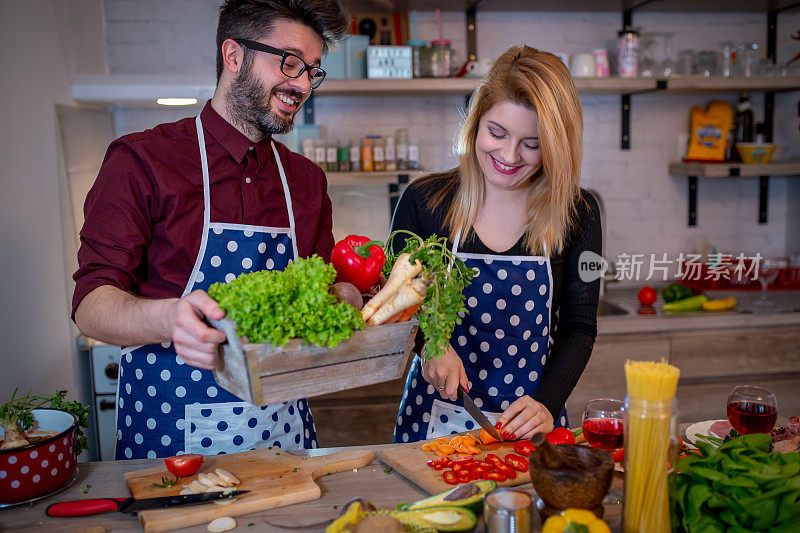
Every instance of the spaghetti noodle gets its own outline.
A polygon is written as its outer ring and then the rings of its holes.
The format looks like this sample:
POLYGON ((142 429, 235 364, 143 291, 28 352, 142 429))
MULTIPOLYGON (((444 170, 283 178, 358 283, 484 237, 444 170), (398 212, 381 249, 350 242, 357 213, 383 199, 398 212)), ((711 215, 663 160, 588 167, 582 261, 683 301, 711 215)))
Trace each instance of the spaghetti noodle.
POLYGON ((671 532, 668 502, 667 479, 673 405, 679 374, 679 369, 665 362, 627 361, 625 367, 628 395, 627 402, 627 415, 625 463, 625 495, 623 524, 625 533, 645 532, 650 533, 667 533, 671 532))

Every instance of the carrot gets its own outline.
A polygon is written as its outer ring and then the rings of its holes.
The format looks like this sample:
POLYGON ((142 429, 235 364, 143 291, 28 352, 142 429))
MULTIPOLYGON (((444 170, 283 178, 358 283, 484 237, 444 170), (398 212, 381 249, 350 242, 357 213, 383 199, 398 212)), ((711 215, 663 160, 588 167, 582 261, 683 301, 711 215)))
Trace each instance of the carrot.
POLYGON ((440 445, 445 445, 449 444, 450 439, 447 437, 441 437, 434 439, 436 440, 434 441, 440 445))
POLYGON ((408 308, 422 303, 426 297, 428 285, 422 278, 415 278, 414 279, 404 282, 390 298, 379 308, 372 314, 368 321, 368 325, 379 325, 383 323, 395 314, 403 311, 408 308))
POLYGON ((467 434, 463 436, 463 444, 464 444, 468 446, 474 446, 477 442, 475 438, 470 434, 467 434))
POLYGON ((446 445, 441 445, 437 451, 437 453, 441 452, 447 455, 451 454, 455 452, 455 450, 452 446, 446 445))
POLYGON ((480 449, 474 446, 470 445, 464 445, 463 447, 469 454, 476 455, 481 453, 480 449))
MULTIPOLYGON (((416 277, 422 270, 422 264, 418 259, 412 264, 410 261, 410 254, 405 253, 398 256, 392 269, 389 278, 383 288, 371 299, 366 304, 362 310, 362 317, 366 321, 386 302, 391 298, 404 283, 416 277)), ((390 316, 395 313, 391 313, 386 317, 390 316)))
POLYGON ((434 441, 433 441, 429 443, 429 447, 430 451, 437 451, 440 445, 440 444, 434 441))
POLYGON ((430 442, 426 442, 421 447, 423 451, 432 451, 430 444, 431 444, 430 442))
POLYGON ((456 446, 460 445, 463 438, 462 436, 456 435, 451 438, 448 444, 450 446, 455 448, 456 446))
POLYGON ((496 438, 493 437, 487 432, 483 429, 481 429, 479 433, 479 439, 483 445, 499 442, 496 438))
POLYGON ((450 455, 453 452, 448 452, 444 450, 443 451, 444 446, 440 446, 440 448, 435 451, 436 455, 442 457, 450 455))

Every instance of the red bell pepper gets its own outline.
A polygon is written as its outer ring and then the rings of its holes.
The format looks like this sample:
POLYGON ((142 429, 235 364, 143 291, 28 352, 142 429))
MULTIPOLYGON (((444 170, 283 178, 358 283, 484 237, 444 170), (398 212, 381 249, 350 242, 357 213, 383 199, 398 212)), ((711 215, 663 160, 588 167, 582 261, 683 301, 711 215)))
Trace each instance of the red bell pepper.
POLYGON ((386 259, 382 242, 371 240, 367 237, 350 235, 334 246, 331 255, 331 261, 337 273, 337 281, 348 282, 352 284, 362 292, 365 292, 378 282, 386 259))
POLYGON ((546 435, 547 440, 552 444, 575 444, 575 438, 573 433, 568 429, 563 427, 555 428, 555 429, 546 435))

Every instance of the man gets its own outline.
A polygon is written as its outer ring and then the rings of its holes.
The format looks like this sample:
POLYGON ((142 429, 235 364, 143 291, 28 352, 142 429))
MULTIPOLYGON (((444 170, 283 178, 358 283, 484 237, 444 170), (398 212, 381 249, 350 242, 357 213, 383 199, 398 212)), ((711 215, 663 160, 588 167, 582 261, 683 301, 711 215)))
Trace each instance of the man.
POLYGON ((325 76, 320 66, 323 52, 346 33, 347 17, 338 0, 225 0, 220 10, 217 38, 217 89, 199 116, 119 138, 110 145, 96 182, 86 199, 72 316, 84 335, 126 347, 121 360, 117 412, 117 459, 165 457, 182 453, 230 453, 270 445, 293 448, 317 446, 313 422, 306 399, 256 408, 215 385, 213 375, 218 345, 226 336, 202 322, 203 317, 218 319, 225 315, 205 291, 211 283, 229 281, 243 272, 284 268, 294 258, 317 254, 328 260, 333 244, 331 209, 324 173, 313 163, 272 140, 271 135, 290 131, 299 108, 325 76))

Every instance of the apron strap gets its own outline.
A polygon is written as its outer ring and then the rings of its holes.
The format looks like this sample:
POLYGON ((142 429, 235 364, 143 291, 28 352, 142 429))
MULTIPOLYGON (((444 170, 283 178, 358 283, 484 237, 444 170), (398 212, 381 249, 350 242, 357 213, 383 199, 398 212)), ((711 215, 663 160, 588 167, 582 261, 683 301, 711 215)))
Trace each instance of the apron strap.
POLYGON ((295 221, 293 213, 292 200, 285 172, 274 141, 272 141, 271 144, 272 150, 275 156, 285 196, 289 218, 290 228, 290 233, 294 258, 296 261, 299 257, 297 245, 297 240, 295 230, 295 221))
POLYGON ((201 266, 207 245, 208 234, 210 223, 210 182, 206 148, 203 127, 200 115, 197 115, 195 120, 201 161, 201 166, 203 182, 203 196, 204 200, 203 223, 201 242, 194 266, 183 292, 182 296, 186 296, 190 291, 194 284, 201 266))

